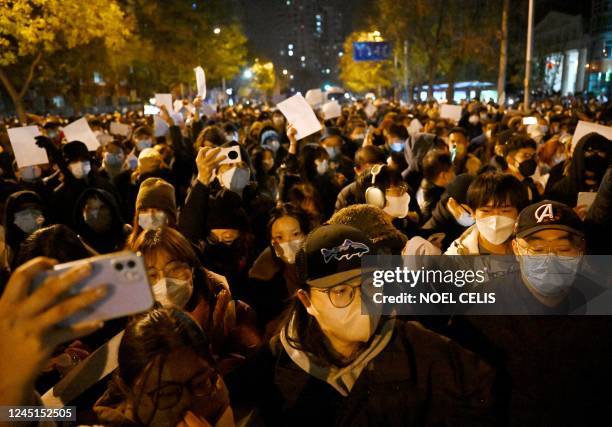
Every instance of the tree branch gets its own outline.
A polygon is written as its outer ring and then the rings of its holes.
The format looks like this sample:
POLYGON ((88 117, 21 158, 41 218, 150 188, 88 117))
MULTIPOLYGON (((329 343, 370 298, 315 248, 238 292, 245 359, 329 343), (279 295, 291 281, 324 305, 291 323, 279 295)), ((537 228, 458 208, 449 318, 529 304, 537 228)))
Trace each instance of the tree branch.
POLYGON ((34 74, 36 67, 42 58, 42 52, 39 52, 31 64, 28 73, 28 75, 24 83, 20 92, 19 93, 19 98, 23 97, 27 91, 34 76, 34 74))

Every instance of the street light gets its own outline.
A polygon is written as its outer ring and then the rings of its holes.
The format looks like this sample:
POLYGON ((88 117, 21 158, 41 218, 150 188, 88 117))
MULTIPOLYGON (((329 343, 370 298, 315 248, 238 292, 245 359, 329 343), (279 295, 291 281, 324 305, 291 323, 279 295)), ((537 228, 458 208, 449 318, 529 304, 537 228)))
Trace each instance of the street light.
POLYGON ((243 76, 244 79, 251 79, 253 75, 252 71, 249 69, 248 69, 244 71, 242 76, 243 76))
POLYGON ((219 27, 215 27, 213 31, 213 33, 217 35, 220 34, 221 30, 219 27))
POLYGON ((282 73, 283 75, 287 75, 288 74, 288 70, 287 69, 283 69, 282 73))

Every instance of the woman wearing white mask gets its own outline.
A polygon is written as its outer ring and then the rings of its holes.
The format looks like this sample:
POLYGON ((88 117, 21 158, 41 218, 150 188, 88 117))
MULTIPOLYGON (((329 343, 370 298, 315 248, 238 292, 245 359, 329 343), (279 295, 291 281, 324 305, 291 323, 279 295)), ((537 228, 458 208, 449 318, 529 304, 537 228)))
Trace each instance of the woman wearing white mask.
POLYGON ((295 267, 295 258, 297 253, 310 229, 309 218, 305 211, 291 204, 287 203, 271 211, 268 229, 270 241, 270 245, 260 254, 249 271, 249 277, 252 282, 252 286, 257 287, 255 308, 259 314, 258 319, 262 326, 282 313, 286 308, 286 301, 288 297, 293 295, 298 288, 298 282, 295 267))
POLYGON ((175 190, 172 185, 160 178, 151 177, 144 180, 140 186, 136 200, 135 208, 135 212, 132 231, 127 240, 129 244, 133 243, 143 230, 152 230, 157 229, 164 225, 168 225, 172 227, 176 227, 177 219, 177 212, 175 190))
POLYGON ((155 300, 165 307, 176 307, 189 312, 211 339, 215 355, 221 358, 221 368, 224 373, 235 368, 239 361, 233 355, 241 355, 243 360, 254 352, 259 345, 260 339, 255 326, 255 314, 249 306, 239 300, 233 300, 229 289, 223 277, 215 274, 203 268, 191 244, 181 233, 170 227, 163 226, 155 230, 146 230, 129 246, 130 250, 142 253, 155 300))
POLYGON ((382 425, 389 426, 444 425, 452 419, 460 424, 468 424, 478 421, 490 408, 490 387, 494 372, 473 354, 429 331, 416 322, 407 322, 387 316, 381 316, 362 304, 360 280, 362 255, 375 253, 371 241, 360 231, 347 225, 323 225, 308 235, 296 260, 301 285, 280 331, 263 351, 254 383, 260 410, 266 425, 312 426, 319 425, 382 425))
POLYGON ((497 173, 484 173, 476 178, 469 186, 467 196, 468 207, 475 221, 475 225, 473 225, 451 244, 445 253, 447 255, 504 255, 513 253, 510 243, 513 232, 514 224, 519 212, 529 203, 526 189, 517 178, 509 174, 497 173))

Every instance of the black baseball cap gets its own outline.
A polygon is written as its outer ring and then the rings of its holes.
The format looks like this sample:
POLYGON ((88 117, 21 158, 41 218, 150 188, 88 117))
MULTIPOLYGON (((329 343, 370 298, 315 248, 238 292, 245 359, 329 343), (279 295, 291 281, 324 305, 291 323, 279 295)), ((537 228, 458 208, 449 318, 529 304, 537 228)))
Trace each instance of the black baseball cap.
POLYGON ((549 229, 555 229, 564 230, 580 236, 584 236, 584 227, 582 222, 573 209, 562 203, 549 200, 545 200, 538 203, 530 205, 523 209, 520 213, 515 224, 515 230, 516 237, 525 237, 539 231, 549 229))
POLYGON ((371 242, 363 232, 353 227, 339 224, 324 225, 317 228, 308 235, 296 258, 296 265, 299 278, 310 286, 320 288, 329 288, 357 277, 361 275, 361 258, 367 254, 374 254, 371 242))

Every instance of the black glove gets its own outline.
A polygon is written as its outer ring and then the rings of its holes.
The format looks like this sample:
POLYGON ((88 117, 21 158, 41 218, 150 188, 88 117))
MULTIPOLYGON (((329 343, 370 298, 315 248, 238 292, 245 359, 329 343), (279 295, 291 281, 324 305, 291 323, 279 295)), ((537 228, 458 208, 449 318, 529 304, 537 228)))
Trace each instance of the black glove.
POLYGON ((51 139, 46 136, 42 135, 35 137, 36 143, 37 146, 44 149, 48 147, 52 147, 53 143, 51 139))

